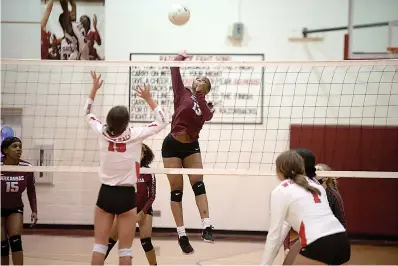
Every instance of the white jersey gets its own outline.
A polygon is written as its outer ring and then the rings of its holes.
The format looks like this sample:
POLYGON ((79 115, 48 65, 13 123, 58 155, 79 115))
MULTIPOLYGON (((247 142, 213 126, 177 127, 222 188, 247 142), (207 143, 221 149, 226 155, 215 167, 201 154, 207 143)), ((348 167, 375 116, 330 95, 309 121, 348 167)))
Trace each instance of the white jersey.
POLYGON ((87 33, 84 28, 82 24, 79 22, 72 22, 72 26, 73 32, 77 39, 79 48, 79 59, 82 60, 89 60, 89 49, 87 41, 87 33))
POLYGON ((91 113, 91 106, 93 102, 91 99, 88 99, 85 106, 86 114, 86 120, 94 132, 98 134, 100 149, 100 164, 99 177, 102 184, 113 186, 135 186, 140 175, 140 167, 142 144, 143 140, 159 132, 167 126, 168 122, 167 117, 159 105, 154 111, 155 115, 155 121, 148 125, 139 127, 128 127, 123 133, 118 136, 114 137, 108 135, 103 124, 91 113))
POLYGON ((65 37, 62 39, 61 44, 60 59, 63 60, 78 60, 79 55, 78 48, 78 43, 76 37, 68 34, 65 34, 65 37))
POLYGON ((89 60, 89 49, 86 37, 87 35, 84 28, 82 24, 77 22, 72 22, 73 36, 65 32, 65 37, 61 42, 61 60, 89 60))
POLYGON ((261 265, 271 265, 276 256, 283 241, 287 235, 291 227, 298 233, 302 248, 322 237, 346 231, 345 229, 332 212, 329 205, 325 189, 318 183, 306 177, 310 185, 317 188, 321 191, 321 195, 314 195, 309 192, 289 179, 285 180, 272 191, 270 202, 270 226, 266 241, 264 254, 262 260, 261 265))

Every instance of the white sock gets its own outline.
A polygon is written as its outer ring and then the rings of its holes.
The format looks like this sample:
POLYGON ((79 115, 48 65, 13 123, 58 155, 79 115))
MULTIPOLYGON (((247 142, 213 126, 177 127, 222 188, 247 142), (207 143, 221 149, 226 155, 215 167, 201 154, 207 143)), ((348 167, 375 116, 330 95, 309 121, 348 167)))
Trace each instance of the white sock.
POLYGON ((186 236, 186 234, 185 227, 183 226, 179 227, 177 227, 177 232, 179 237, 186 236))
POLYGON ((200 221, 202 221, 202 225, 203 229, 204 229, 211 226, 211 223, 210 218, 204 218, 200 221))

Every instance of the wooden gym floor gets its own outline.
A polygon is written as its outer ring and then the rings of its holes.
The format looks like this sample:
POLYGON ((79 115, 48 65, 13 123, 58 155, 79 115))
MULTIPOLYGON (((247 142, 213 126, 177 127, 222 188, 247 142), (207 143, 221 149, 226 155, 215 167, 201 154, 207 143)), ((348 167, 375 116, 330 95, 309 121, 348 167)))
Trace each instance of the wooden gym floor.
MULTIPOLYGON (((201 241, 198 234, 189 234, 191 243, 195 250, 195 253, 189 256, 183 255, 176 241, 174 234, 167 234, 155 233, 152 242, 155 247, 157 252, 159 265, 259 265, 264 246, 264 237, 254 237, 250 236, 246 237, 233 237, 223 236, 214 244, 205 243, 201 241)), ((85 231, 80 233, 72 230, 29 230, 23 236, 23 242, 26 265, 87 265, 90 261, 93 244, 93 238, 90 232, 85 231)), ((398 242, 364 241, 352 241, 352 252, 350 264, 355 265, 373 264, 384 265, 398 265, 398 242)), ((133 245, 134 255, 133 264, 138 265, 147 265, 147 263, 144 252, 141 248, 139 238, 136 237, 133 245)), ((105 264, 118 264, 117 246, 112 251, 105 264)), ((282 248, 273 264, 280 265, 283 260, 283 251, 282 248)))

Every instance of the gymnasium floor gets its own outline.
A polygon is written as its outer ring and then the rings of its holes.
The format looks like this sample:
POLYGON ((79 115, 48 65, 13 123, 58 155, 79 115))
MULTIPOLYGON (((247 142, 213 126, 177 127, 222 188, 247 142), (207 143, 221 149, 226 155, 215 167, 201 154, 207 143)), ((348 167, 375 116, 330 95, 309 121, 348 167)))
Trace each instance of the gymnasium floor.
MULTIPOLYGON (((223 236, 214 244, 205 243, 199 240, 199 236, 195 234, 190 234, 191 243, 195 249, 195 254, 188 256, 182 254, 173 235, 163 235, 153 237, 153 243, 158 253, 158 265, 259 265, 263 250, 264 242, 257 238, 248 237, 232 238, 223 236)), ((25 234, 23 238, 26 265, 87 265, 90 261, 93 242, 93 237, 87 236, 87 232, 80 235, 71 232, 68 236, 68 231, 60 232, 59 236, 53 232, 49 233, 33 233, 25 234)), ((367 241, 365 242, 353 241, 351 260, 349 264, 360 265, 358 264, 398 265, 398 243, 394 243, 367 241)), ((134 244, 134 256, 133 264, 138 265, 147 265, 145 255, 140 245, 139 239, 135 237, 134 244)), ((105 264, 118 264, 117 249, 113 249, 105 264)), ((273 264, 280 265, 283 260, 282 248, 273 264)))

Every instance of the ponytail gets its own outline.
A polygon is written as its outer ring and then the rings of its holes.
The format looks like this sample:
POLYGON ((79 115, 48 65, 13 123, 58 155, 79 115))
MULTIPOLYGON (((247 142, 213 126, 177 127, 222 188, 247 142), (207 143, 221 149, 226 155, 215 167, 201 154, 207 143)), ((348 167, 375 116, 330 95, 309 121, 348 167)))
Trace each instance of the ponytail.
POLYGON ((321 193, 319 189, 314 187, 309 184, 305 176, 303 175, 296 175, 296 176, 292 178, 294 182, 298 185, 302 187, 306 190, 313 194, 316 194, 321 195, 321 193))
POLYGON ((331 188, 337 191, 339 191, 338 187, 338 183, 336 179, 336 178, 329 177, 326 182, 327 187, 331 188))

